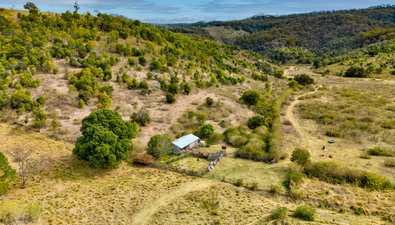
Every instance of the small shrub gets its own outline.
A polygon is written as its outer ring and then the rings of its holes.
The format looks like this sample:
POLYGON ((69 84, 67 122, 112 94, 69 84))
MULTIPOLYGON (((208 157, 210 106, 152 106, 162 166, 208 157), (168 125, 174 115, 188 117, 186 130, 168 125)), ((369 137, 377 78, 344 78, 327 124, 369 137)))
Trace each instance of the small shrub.
POLYGON ((261 126, 268 126, 267 122, 265 117, 261 115, 256 115, 252 117, 248 120, 248 126, 250 129, 254 129, 261 126))
POLYGON ((137 113, 133 113, 131 117, 131 120, 135 122, 141 126, 144 126, 150 123, 151 121, 151 120, 148 109, 144 107, 140 109, 139 110, 137 113))
POLYGON ((315 83, 314 82, 314 79, 309 76, 310 75, 304 74, 299 74, 301 75, 296 75, 294 78, 294 80, 298 82, 301 85, 305 86, 311 84, 315 83))
POLYGON ((374 148, 368 149, 367 154, 374 156, 382 156, 391 157, 395 157, 395 151, 391 150, 381 147, 378 146, 374 148))
POLYGON ((224 138, 222 134, 216 133, 215 132, 207 139, 207 143, 210 144, 216 144, 223 140, 224 140, 224 138))
POLYGON ((296 149, 292 152, 291 161, 294 162, 302 167, 302 170, 310 161, 310 152, 308 150, 299 148, 294 148, 296 149))
POLYGON ((236 133, 230 133, 228 134, 227 135, 227 139, 228 143, 235 147, 240 147, 244 145, 248 142, 248 138, 240 134, 236 133))
POLYGON ((41 205, 39 204, 33 204, 28 207, 28 216, 30 221, 33 222, 37 221, 40 216, 44 210, 43 209, 41 205))
POLYGON ((258 183, 257 182, 253 182, 250 187, 250 189, 256 191, 254 190, 258 190, 258 183))
POLYGON ((296 188, 294 187, 290 189, 289 192, 289 197, 290 195, 291 199, 296 200, 300 200, 305 196, 303 190, 299 189, 301 188, 296 188))
POLYGON ((208 198, 203 201, 203 207, 207 209, 210 213, 210 214, 214 215, 218 215, 218 210, 220 202, 218 199, 218 198, 217 194, 213 193, 209 195, 208 198))
POLYGON ((208 107, 210 107, 214 104, 214 100, 210 97, 207 97, 205 101, 205 105, 208 107))
POLYGON ((258 102, 261 96, 261 93, 259 91, 255 90, 250 90, 245 92, 244 92, 241 98, 245 104, 252 105, 256 105, 258 102))
POLYGON ((383 123, 381 126, 386 129, 395 129, 395 120, 391 121, 388 121, 383 123))
POLYGON ((222 128, 226 128, 230 125, 228 121, 222 120, 221 121, 219 124, 221 127, 222 128))
POLYGON ((360 156, 360 158, 365 159, 371 159, 372 158, 371 155, 369 155, 367 151, 363 151, 360 156))
POLYGON ((384 162, 385 167, 395 167, 395 159, 386 159, 384 162))
POLYGON ((301 206, 297 207, 294 213, 294 217, 307 221, 314 221, 315 213, 316 213, 314 209, 308 206, 301 206))
POLYGON ((370 117, 363 117, 359 120, 362 122, 364 122, 373 123, 374 121, 374 119, 370 117))
POLYGON ((359 215, 363 214, 362 213, 362 211, 357 207, 355 207, 354 210, 354 214, 359 215))
POLYGON ((368 76, 366 71, 364 68, 360 67, 357 67, 353 66, 349 68, 345 73, 345 77, 366 77, 368 76))
POLYGON ((175 102, 176 100, 176 99, 173 94, 169 93, 167 93, 166 96, 166 102, 170 104, 175 102))
POLYGON ((280 186, 272 184, 270 186, 269 193, 271 193, 273 195, 277 195, 279 194, 281 189, 280 186))
POLYGON ((331 137, 340 137, 341 135, 341 133, 340 132, 327 130, 325 133, 326 136, 331 137))
POLYGON ((290 188, 291 186, 299 184, 303 182, 303 181, 306 177, 306 175, 302 173, 295 171, 291 171, 289 172, 288 173, 286 179, 283 183, 283 184, 286 188, 290 188))
POLYGON ((199 129, 199 133, 200 133, 202 137, 206 137, 206 138, 212 135, 213 133, 214 135, 214 128, 212 124, 205 124, 199 129))
POLYGON ((285 125, 292 125, 292 122, 291 121, 287 119, 288 120, 284 120, 283 123, 285 125))
POLYGON ((235 185, 239 187, 243 185, 243 179, 237 179, 235 183, 235 185))
POLYGON ((288 209, 285 207, 278 207, 272 211, 269 217, 272 220, 282 220, 286 218, 287 216, 288 209))
POLYGON ((155 163, 154 158, 152 155, 137 155, 136 157, 135 155, 133 162, 136 164, 151 165, 155 163))

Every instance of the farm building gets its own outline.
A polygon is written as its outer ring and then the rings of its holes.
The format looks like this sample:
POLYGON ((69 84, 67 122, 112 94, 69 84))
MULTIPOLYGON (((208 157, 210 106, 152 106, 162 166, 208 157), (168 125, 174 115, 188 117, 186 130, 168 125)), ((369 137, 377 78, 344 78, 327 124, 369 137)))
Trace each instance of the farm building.
POLYGON ((188 134, 177 139, 172 142, 173 144, 173 154, 180 154, 182 150, 185 150, 190 149, 198 145, 200 141, 200 138, 192 134, 188 134))

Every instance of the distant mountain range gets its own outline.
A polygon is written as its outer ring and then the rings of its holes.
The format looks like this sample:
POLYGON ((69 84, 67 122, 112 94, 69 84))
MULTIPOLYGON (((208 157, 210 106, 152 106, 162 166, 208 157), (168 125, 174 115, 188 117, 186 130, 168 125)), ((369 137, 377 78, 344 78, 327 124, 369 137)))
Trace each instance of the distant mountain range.
POLYGON ((247 19, 235 21, 225 21, 199 22, 191 24, 175 24, 160 26, 172 31, 215 40, 227 44, 238 46, 244 49, 251 50, 267 56, 273 59, 279 58, 280 60, 287 61, 285 56, 280 55, 290 51, 297 51, 293 54, 302 54, 304 58, 310 55, 321 57, 326 56, 337 56, 373 43, 384 41, 395 37, 395 5, 383 5, 381 6, 376 6, 365 9, 357 9, 334 11, 327 11, 288 15, 283 16, 263 15, 258 15, 247 19))

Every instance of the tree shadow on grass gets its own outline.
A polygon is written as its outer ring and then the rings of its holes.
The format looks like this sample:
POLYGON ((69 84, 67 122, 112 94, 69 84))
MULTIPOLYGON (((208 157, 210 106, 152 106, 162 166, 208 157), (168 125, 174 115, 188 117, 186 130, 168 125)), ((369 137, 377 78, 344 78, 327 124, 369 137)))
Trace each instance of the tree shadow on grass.
POLYGON ((42 173, 45 177, 53 179, 59 179, 65 181, 73 181, 83 179, 96 179, 104 176, 110 173, 115 169, 112 169, 90 168, 87 161, 82 160, 78 160, 76 156, 71 154, 69 155, 55 158, 49 157, 46 168, 43 168, 42 173))

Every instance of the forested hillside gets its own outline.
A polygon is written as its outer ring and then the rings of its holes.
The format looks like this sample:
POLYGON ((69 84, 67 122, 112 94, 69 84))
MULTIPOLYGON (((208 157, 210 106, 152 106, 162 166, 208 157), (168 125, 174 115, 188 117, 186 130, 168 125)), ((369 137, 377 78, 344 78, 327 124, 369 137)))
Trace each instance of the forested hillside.
POLYGON ((310 13, 280 16, 266 15, 259 15, 246 19, 238 21, 225 21, 201 22, 193 24, 187 24, 165 25, 170 29, 178 32, 191 33, 200 33, 202 37, 211 38, 210 30, 216 27, 222 27, 229 29, 243 31, 247 33, 228 38, 220 37, 213 37, 229 44, 242 47, 240 48, 251 50, 267 56, 273 60, 281 63, 294 62, 295 58, 300 63, 309 63, 313 61, 315 57, 320 57, 337 56, 373 43, 384 41, 395 37, 395 6, 392 5, 371 7, 367 9, 314 12, 310 13))
MULTIPOLYGON (((288 87, 282 78, 283 72, 265 61, 261 55, 229 46, 216 44, 210 40, 195 40, 183 35, 160 29, 142 22, 100 13, 95 16, 89 13, 79 14, 77 10, 60 14, 40 12, 37 6, 30 2, 24 6, 28 11, 22 12, 0 9, 0 77, 1 95, 0 99, 1 119, 29 129, 34 129, 68 141, 74 142, 78 136, 82 118, 94 110, 110 108, 119 112, 123 118, 130 119, 144 126, 152 120, 157 124, 141 131, 150 133, 139 139, 145 144, 156 129, 161 129, 161 133, 170 132, 173 137, 177 137, 186 132, 196 132, 201 123, 185 129, 169 127, 179 118, 174 113, 181 115, 189 108, 187 103, 207 97, 187 97, 210 88, 205 94, 232 92, 232 101, 237 102, 244 91, 264 85, 258 93, 265 97, 259 98, 261 105, 254 111, 265 116, 272 122, 276 115, 271 112, 271 105, 277 96, 288 87), (160 110, 169 110, 163 105, 184 104, 182 108, 173 108, 167 113, 173 117, 167 119, 160 110), (152 106, 157 103, 157 108, 151 110, 151 118, 147 117, 145 122, 138 116, 152 106), (231 86, 235 86, 240 89, 233 92, 231 86), (270 109, 263 110, 262 106, 270 109), (163 123, 168 124, 164 129, 163 123), (178 103, 178 99, 184 100, 178 103)), ((214 126, 222 130, 230 125, 239 126, 238 122, 228 122, 223 118, 215 117, 211 109, 208 108, 195 117, 204 116, 203 125, 206 118, 214 121, 214 126)), ((217 113, 226 113, 219 110, 224 104, 219 101, 216 105, 217 113)), ((237 120, 247 120, 247 113, 237 120)), ((266 146, 259 151, 268 151, 266 146)), ((227 112, 226 117, 232 115, 227 112)))

